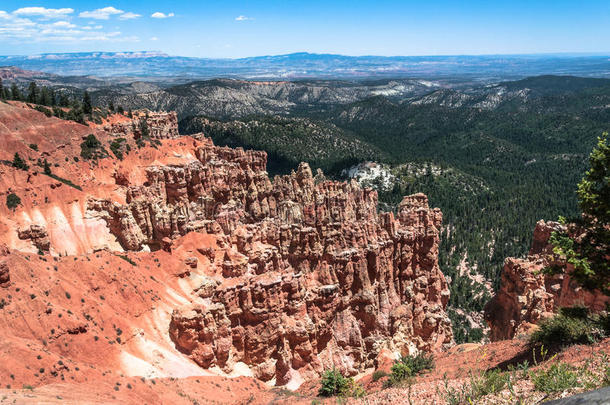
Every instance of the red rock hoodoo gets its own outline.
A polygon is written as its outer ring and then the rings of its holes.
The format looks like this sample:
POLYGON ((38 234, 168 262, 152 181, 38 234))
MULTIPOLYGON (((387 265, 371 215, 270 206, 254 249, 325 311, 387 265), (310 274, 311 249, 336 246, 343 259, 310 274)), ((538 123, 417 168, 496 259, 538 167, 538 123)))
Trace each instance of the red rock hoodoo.
POLYGON ((514 258, 506 258, 502 272, 500 289, 485 308, 485 317, 490 327, 490 337, 492 341, 511 339, 516 336, 527 333, 542 319, 553 316, 558 308, 576 305, 583 305, 596 312, 604 309, 609 298, 600 293, 590 292, 579 287, 569 276, 571 265, 567 267, 567 274, 553 275, 547 275, 543 273, 543 269, 555 264, 561 264, 553 253, 549 240, 553 231, 565 230, 564 226, 556 222, 539 221, 535 227, 532 244, 528 257, 524 259, 514 258))
POLYGON ((148 168, 145 184, 129 187, 125 205, 106 200, 91 200, 89 210, 104 219, 125 249, 157 248, 164 238, 175 238, 194 230, 217 235, 225 253, 214 264, 200 290, 194 292, 202 300, 173 312, 169 333, 178 347, 204 368, 218 366, 228 373, 240 361, 251 367, 256 377, 266 381, 276 378, 278 385, 312 376, 334 365, 351 374, 374 365, 377 354, 383 348, 404 353, 418 349, 434 351, 452 343, 451 327, 444 311, 450 294, 437 262, 439 233, 442 215, 438 209, 430 210, 425 195, 407 196, 400 205, 396 219, 392 213, 377 213, 377 192, 360 188, 356 183, 318 182, 306 164, 301 164, 297 172, 270 181, 265 171, 266 157, 264 153, 215 147, 208 139, 192 153, 198 158, 188 164, 148 168))
MULTIPOLYGON (((102 125, 88 127, 51 118, 22 106, 1 105, 0 109, 5 159, 9 159, 18 149, 31 164, 27 172, 4 165, 0 193, 3 197, 13 192, 21 196, 21 204, 12 210, 0 205, 0 240, 15 259, 0 261, 0 286, 12 285, 13 279, 26 286, 31 277, 44 278, 46 254, 65 256, 56 264, 48 283, 63 283, 86 276, 93 292, 102 284, 109 296, 112 287, 98 268, 79 258, 83 270, 68 265, 71 255, 87 255, 100 250, 97 261, 112 267, 112 283, 122 276, 115 263, 126 265, 119 252, 134 251, 137 259, 123 283, 138 283, 152 298, 135 311, 113 310, 105 319, 120 319, 124 329, 137 324, 139 337, 144 333, 166 350, 164 357, 177 365, 184 361, 219 373, 250 374, 261 380, 294 386, 334 366, 351 375, 375 365, 380 352, 402 354, 418 350, 436 351, 453 344, 451 325, 445 311, 450 292, 438 265, 439 229, 443 218, 439 209, 430 209, 425 194, 404 197, 396 213, 378 213, 376 192, 351 183, 326 181, 321 174, 314 176, 307 164, 301 164, 296 172, 270 180, 266 172, 266 153, 214 146, 211 140, 202 136, 177 137, 175 114, 149 114, 149 128, 160 128, 156 144, 136 145, 137 133, 129 131, 137 120, 115 115, 102 125), (123 160, 107 157, 92 161, 74 159, 85 136, 93 131, 105 148, 119 136, 129 145, 123 160), (41 253, 41 267, 27 274, 21 270, 29 263, 26 254, 41 253), (56 177, 44 176, 34 160, 47 158, 56 177), (38 150, 27 148, 28 143, 38 143, 38 150), (163 328, 167 342, 158 337, 163 328)), ((121 346, 120 363, 135 376, 141 368, 160 370, 158 364, 144 367, 149 360, 141 341, 137 351, 121 346)), ((173 376, 179 368, 158 359, 166 376, 173 376)), ((115 308, 131 304, 123 292, 114 299, 115 308)), ((83 335, 98 327, 85 317, 83 335)), ((33 316, 46 319, 47 314, 32 306, 33 316)), ((96 299, 103 311, 109 303, 104 299, 96 299)), ((36 291, 32 296, 44 296, 46 291, 36 291)))

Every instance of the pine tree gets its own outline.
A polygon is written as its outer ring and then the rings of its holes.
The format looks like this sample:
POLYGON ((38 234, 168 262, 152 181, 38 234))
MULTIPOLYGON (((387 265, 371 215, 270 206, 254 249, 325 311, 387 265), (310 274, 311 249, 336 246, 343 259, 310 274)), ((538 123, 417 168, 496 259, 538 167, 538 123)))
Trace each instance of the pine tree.
POLYGON ((28 94, 27 101, 31 103, 37 103, 38 101, 38 91, 37 86, 35 82, 30 82, 28 90, 28 94))
POLYGON ((596 223, 602 226, 606 226, 610 224, 610 184, 608 180, 610 177, 610 146, 608 138, 608 133, 604 132, 598 139, 597 145, 593 150, 590 156, 589 161, 591 166, 578 186, 577 192, 579 199, 579 203, 584 215, 588 218, 591 223, 596 223))
MULTIPOLYGON (((610 296, 610 181, 610 145, 608 141, 608 135, 606 131, 598 140, 597 146, 593 150, 589 158, 590 168, 578 186, 577 192, 582 213, 582 218, 576 221, 576 230, 580 237, 575 238, 568 234, 561 234, 554 232, 550 239, 554 247, 554 252, 566 258, 567 263, 572 264, 575 268, 570 274, 576 281, 584 287, 591 290, 597 289, 610 296)), ((548 270, 552 273, 564 272, 566 267, 560 268, 554 267, 548 270)))
POLYGON ((90 114, 92 113, 92 109, 91 98, 88 92, 86 91, 84 92, 83 101, 83 112, 86 114, 90 114))
POLYGON ((51 168, 46 158, 45 158, 43 167, 44 173, 44 174, 49 175, 53 174, 52 173, 51 168))
POLYGON ((23 160, 17 152, 16 152, 13 159, 12 166, 18 169, 25 170, 27 171, 29 167, 25 161, 26 160, 23 160))
POLYGON ((45 86, 44 85, 41 89, 39 97, 38 103, 47 106, 51 106, 53 105, 53 101, 52 97, 51 90, 49 89, 45 86))
POLYGON ((22 96, 20 91, 16 84, 16 83, 13 82, 11 86, 11 96, 12 100, 20 101, 22 100, 22 96))
POLYGON ((141 137, 144 138, 149 138, 150 134, 148 124, 145 118, 142 118, 140 121, 140 127, 141 137))
POLYGON ((68 107, 70 104, 70 100, 68 96, 64 93, 62 93, 59 97, 59 105, 62 107, 68 107))

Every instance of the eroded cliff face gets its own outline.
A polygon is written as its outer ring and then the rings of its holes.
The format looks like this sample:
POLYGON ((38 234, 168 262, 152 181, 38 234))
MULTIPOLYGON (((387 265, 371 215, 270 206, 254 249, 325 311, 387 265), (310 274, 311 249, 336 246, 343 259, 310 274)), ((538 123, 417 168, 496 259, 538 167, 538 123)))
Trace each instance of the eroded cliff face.
POLYGON ((216 147, 208 140, 194 150, 195 159, 187 164, 148 168, 146 183, 128 188, 126 205, 99 199, 90 201, 89 210, 105 220, 124 248, 134 250, 167 246, 169 240, 195 230, 218 235, 223 251, 213 263, 209 276, 194 293, 201 301, 173 311, 169 333, 176 346, 204 368, 217 366, 230 373, 236 363, 246 363, 258 379, 285 384, 315 376, 326 368, 336 367, 352 375, 373 366, 381 349, 404 353, 420 350, 435 351, 452 344, 451 325, 445 313, 449 292, 437 262, 441 211, 429 208, 426 196, 422 194, 405 197, 396 213, 377 213, 377 193, 352 183, 322 181, 322 175, 314 177, 308 165, 302 163, 295 173, 270 180, 265 171, 266 157, 264 153, 216 147))
MULTIPOLYGON (((171 345, 171 362, 179 358, 203 372, 250 374, 265 381, 295 387, 332 366, 352 375, 377 364, 378 358, 418 351, 438 351, 452 344, 451 326, 445 312, 450 292, 437 263, 441 212, 430 208, 423 193, 404 198, 396 213, 378 213, 376 192, 351 183, 326 181, 320 172, 314 176, 307 164, 301 164, 293 174, 270 179, 266 173, 266 153, 214 146, 204 135, 174 138, 175 123, 154 143, 136 144, 137 133, 111 131, 134 126, 125 116, 112 115, 102 126, 86 126, 47 117, 24 106, 3 105, 0 109, 0 118, 24 124, 22 128, 12 124, 3 127, 7 158, 37 141, 40 151, 28 152, 29 171, 2 166, 1 196, 15 191, 23 202, 13 210, 0 205, 0 240, 24 263, 20 256, 39 253, 37 273, 26 274, 12 262, 0 261, 0 287, 42 276, 48 254, 67 266, 78 255, 81 268, 68 268, 80 276, 90 275, 96 285, 107 271, 94 271, 89 256, 123 265, 112 276, 126 284, 128 277, 120 275, 127 265, 117 251, 128 251, 148 267, 129 262, 129 280, 136 279, 159 305, 142 307, 137 314, 125 314, 123 329, 138 324, 161 346, 171 345), (83 138, 93 131, 106 149, 120 136, 132 147, 121 161, 111 156, 91 161, 76 160, 83 138), (35 163, 37 158, 48 159, 58 177, 72 181, 78 188, 43 174, 35 163), (154 330, 139 318, 154 311, 154 330), (159 338, 160 329, 167 341, 159 338)), ((131 351, 115 361, 135 375, 148 366, 149 356, 135 362, 131 351)), ((61 268, 62 283, 75 279, 61 268)), ((37 308, 32 306, 32 316, 45 317, 37 308)), ((107 309, 106 293, 98 305, 107 309)), ((122 295, 116 291, 127 307, 130 297, 122 295)), ((47 296, 37 290, 33 296, 47 296)))
POLYGON ((106 120, 98 126, 104 131, 114 136, 120 137, 139 138, 143 135, 141 126, 142 122, 146 122, 150 139, 171 139, 179 137, 178 128, 177 112, 156 112, 141 110, 132 112, 131 117, 115 115, 106 120))
POLYGON ((585 290, 578 286, 570 277, 571 265, 567 265, 567 274, 553 275, 547 275, 543 273, 543 269, 550 266, 564 264, 553 254, 552 247, 549 243, 549 239, 553 231, 565 231, 565 227, 557 222, 551 222, 539 221, 535 227, 532 244, 528 257, 524 259, 514 258, 506 258, 501 276, 501 282, 499 291, 487 305, 485 309, 485 317, 490 327, 490 339, 494 341, 506 339, 511 339, 516 336, 527 333, 542 319, 553 316, 558 308, 576 305, 584 305, 596 312, 604 309, 608 298, 602 294, 585 290))

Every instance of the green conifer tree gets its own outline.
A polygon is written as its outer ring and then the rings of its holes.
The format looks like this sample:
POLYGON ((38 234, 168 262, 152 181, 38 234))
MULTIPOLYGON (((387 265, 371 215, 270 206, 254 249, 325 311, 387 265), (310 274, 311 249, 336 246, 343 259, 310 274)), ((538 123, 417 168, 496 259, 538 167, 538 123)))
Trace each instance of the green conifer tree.
POLYGON ((13 100, 20 101, 22 100, 22 96, 20 91, 16 83, 13 82, 11 85, 11 99, 13 100))
POLYGON ((29 167, 25 161, 25 159, 24 161, 16 151, 12 164, 13 167, 23 170, 28 170, 29 167))
POLYGON ((30 103, 37 103, 38 101, 38 90, 37 86, 35 82, 30 82, 29 86, 28 91, 27 101, 30 103))
POLYGON ((83 98, 83 112, 86 114, 91 114, 92 112, 92 107, 90 94, 86 91, 85 92, 83 98))
MULTIPOLYGON (((608 141, 608 135, 606 131, 598 140, 597 146, 593 150, 589 158, 590 168, 578 186, 577 192, 582 213, 582 217, 577 221, 573 234, 579 234, 578 238, 571 237, 569 233, 563 234, 554 232, 551 237, 551 242, 554 246, 554 252, 566 258, 567 263, 572 264, 575 268, 570 274, 579 284, 588 289, 598 289, 610 296, 610 145, 608 141)), ((548 270, 553 273, 565 271, 565 267, 559 268, 555 267, 548 270)))

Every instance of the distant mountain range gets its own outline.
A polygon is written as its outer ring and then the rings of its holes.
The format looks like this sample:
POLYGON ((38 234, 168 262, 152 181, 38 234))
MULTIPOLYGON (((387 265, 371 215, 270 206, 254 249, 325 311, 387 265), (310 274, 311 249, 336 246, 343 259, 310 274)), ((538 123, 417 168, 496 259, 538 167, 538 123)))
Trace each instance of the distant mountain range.
POLYGON ((569 54, 529 55, 439 56, 351 56, 328 54, 297 53, 282 55, 253 57, 237 59, 216 59, 172 56, 159 52, 88 52, 84 53, 63 53, 28 56, 0 56, 0 65, 15 66, 19 68, 68 76, 127 77, 155 80, 164 79, 181 79, 186 80, 216 78, 268 79, 274 80, 291 79, 359 79, 392 78, 448 78, 455 77, 494 81, 520 78, 541 74, 574 75, 590 77, 610 77, 610 55, 573 55, 569 54))

